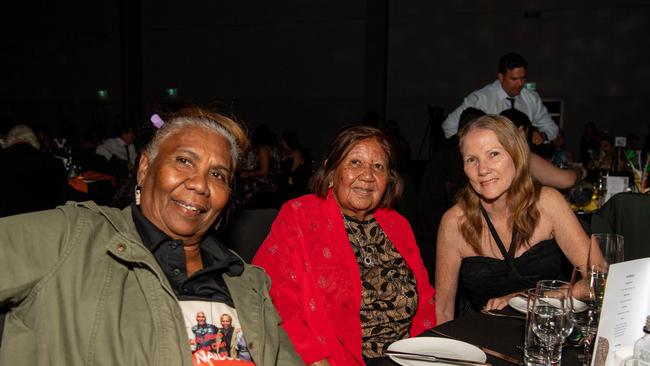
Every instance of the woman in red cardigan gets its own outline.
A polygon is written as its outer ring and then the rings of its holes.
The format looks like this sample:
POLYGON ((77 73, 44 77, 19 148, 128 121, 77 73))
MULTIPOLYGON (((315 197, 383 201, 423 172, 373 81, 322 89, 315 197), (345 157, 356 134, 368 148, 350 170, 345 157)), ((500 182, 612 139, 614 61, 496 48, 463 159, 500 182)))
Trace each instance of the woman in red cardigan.
POLYGON ((366 126, 355 126, 340 131, 329 147, 326 161, 316 173, 310 185, 314 193, 288 202, 282 207, 269 235, 252 262, 264 268, 272 279, 271 295, 296 350, 307 365, 369 365, 381 363, 385 349, 394 341, 416 335, 436 324, 433 288, 430 283, 411 229, 406 219, 392 209, 401 194, 403 184, 394 169, 392 148, 381 130, 366 126))

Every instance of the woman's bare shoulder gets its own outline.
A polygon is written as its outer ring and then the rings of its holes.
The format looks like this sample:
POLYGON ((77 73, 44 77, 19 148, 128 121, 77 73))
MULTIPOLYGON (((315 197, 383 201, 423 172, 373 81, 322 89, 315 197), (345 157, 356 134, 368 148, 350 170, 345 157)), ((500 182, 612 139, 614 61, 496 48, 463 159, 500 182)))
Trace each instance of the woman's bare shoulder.
POLYGON ((439 236, 441 235, 445 237, 455 237, 460 235, 459 223, 460 223, 463 216, 463 211, 458 205, 454 205, 453 207, 446 211, 441 220, 439 227, 439 236))
POLYGON ((557 207, 558 204, 562 205, 566 205, 566 200, 562 194, 556 189, 551 187, 546 186, 542 186, 540 192, 539 199, 537 203, 540 207, 545 208, 550 208, 557 207))
POLYGON ((455 205, 444 214, 439 227, 437 244, 438 250, 448 253, 457 253, 459 257, 462 257, 461 253, 466 246, 466 242, 461 232, 460 225, 464 219, 464 215, 463 211, 459 205, 455 205))
POLYGON ((564 196, 556 189, 549 187, 542 187, 537 205, 538 208, 543 218, 557 223, 567 220, 572 211, 568 202, 564 196))
POLYGON ((463 211, 459 204, 456 204, 447 210, 443 216, 442 220, 443 224, 445 221, 450 222, 458 222, 459 219, 464 216, 463 211))

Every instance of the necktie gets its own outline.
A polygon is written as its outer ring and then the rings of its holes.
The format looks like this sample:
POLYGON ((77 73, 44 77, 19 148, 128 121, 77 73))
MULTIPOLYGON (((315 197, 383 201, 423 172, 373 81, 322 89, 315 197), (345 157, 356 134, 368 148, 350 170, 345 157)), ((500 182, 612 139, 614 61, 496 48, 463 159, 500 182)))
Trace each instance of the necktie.
POLYGON ((514 106, 515 102, 515 98, 511 97, 507 97, 506 99, 510 102, 510 109, 515 109, 514 106))

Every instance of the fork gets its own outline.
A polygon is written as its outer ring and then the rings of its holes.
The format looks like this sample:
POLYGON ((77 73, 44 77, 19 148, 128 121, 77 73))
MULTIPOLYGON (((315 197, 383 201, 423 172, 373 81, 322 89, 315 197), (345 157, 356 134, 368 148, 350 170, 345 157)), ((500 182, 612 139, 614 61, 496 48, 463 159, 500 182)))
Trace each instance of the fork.
POLYGON ((516 319, 525 320, 526 318, 525 316, 513 315, 497 313, 489 310, 483 309, 482 308, 481 313, 484 314, 499 317, 516 319))

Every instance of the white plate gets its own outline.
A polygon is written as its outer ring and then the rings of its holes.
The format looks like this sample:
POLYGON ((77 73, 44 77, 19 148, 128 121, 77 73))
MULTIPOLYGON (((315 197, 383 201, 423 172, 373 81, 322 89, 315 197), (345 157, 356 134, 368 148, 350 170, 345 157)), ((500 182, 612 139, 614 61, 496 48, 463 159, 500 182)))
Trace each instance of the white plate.
MULTIPOLYGON (((522 313, 527 314, 527 299, 521 296, 516 296, 511 298, 508 303, 510 307, 522 313)), ((581 312, 587 309, 587 305, 583 302, 574 298, 575 307, 576 307, 575 312, 581 312)))
POLYGON ((516 296, 511 298, 508 302, 509 306, 510 306, 514 309, 522 313, 527 314, 527 299, 521 296, 516 296))
MULTIPOLYGON (((428 337, 416 337, 400 340, 393 343, 388 347, 388 350, 426 354, 436 355, 442 357, 459 358, 473 361, 482 362, 486 362, 486 357, 485 353, 475 346, 464 342, 446 338, 428 337)), ((388 355, 392 360, 397 363, 404 366, 429 366, 433 364, 445 364, 443 363, 435 363, 427 361, 422 361, 405 359, 395 355, 388 355)))

